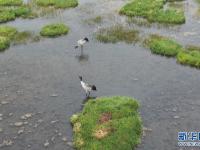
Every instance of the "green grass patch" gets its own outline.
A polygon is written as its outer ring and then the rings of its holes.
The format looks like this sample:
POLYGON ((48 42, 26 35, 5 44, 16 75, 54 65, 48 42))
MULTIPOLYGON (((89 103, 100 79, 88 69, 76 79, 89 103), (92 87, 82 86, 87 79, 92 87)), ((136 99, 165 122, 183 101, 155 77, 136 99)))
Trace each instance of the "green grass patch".
POLYGON ((96 32, 95 36, 98 41, 105 43, 116 43, 120 41, 123 41, 127 43, 135 43, 139 41, 139 31, 132 29, 127 28, 120 25, 116 25, 111 27, 99 29, 100 30, 96 32))
POLYGON ((180 52, 177 56, 177 61, 181 64, 188 65, 192 67, 195 67, 199 69, 200 67, 200 51, 182 51, 184 52, 180 52))
POLYGON ((40 33, 42 36, 53 37, 55 37, 67 34, 69 31, 69 27, 63 24, 49 24, 51 25, 47 25, 43 27, 40 33))
POLYGON ((152 35, 146 40, 147 45, 150 49, 152 53, 161 55, 169 57, 172 57, 176 56, 179 52, 183 50, 183 47, 175 41, 165 37, 157 35, 152 35))
POLYGON ((78 1, 76 0, 37 0, 36 3, 40 6, 46 7, 51 6, 55 7, 56 8, 64 8, 62 9, 66 8, 79 6, 78 5, 78 1))
POLYGON ((5 25, 6 26, 0 26, 0 36, 2 36, 6 37, 10 39, 17 33, 17 29, 13 27, 5 25))
POLYGON ((0 51, 4 51, 5 49, 9 48, 10 44, 10 40, 6 37, 2 36, 0 36, 0 51))
POLYGON ((23 0, 0 0, 0 6, 19 6, 23 4, 23 0))
POLYGON ((26 6, 22 6, 17 8, 12 9, 12 10, 15 14, 16 17, 24 17, 28 16, 31 12, 31 9, 26 6))
POLYGON ((0 10, 0 23, 9 22, 7 21, 15 20, 16 16, 15 18, 15 13, 13 11, 7 10, 0 10))
POLYGON ((150 22, 155 22, 173 24, 180 24, 185 23, 185 19, 184 12, 179 10, 171 9, 164 10, 163 7, 166 2, 165 0, 135 0, 131 2, 130 2, 124 6, 120 9, 120 14, 123 14, 132 17, 137 17, 137 16, 145 18, 150 22))
POLYGON ((71 121, 73 125, 74 136, 73 141, 75 147, 79 150, 131 150, 135 148, 140 142, 141 137, 142 133, 142 124, 141 119, 138 112, 139 105, 137 101, 131 98, 127 97, 121 97, 106 97, 98 98, 95 100, 90 100, 86 103, 82 112, 71 117, 71 121))

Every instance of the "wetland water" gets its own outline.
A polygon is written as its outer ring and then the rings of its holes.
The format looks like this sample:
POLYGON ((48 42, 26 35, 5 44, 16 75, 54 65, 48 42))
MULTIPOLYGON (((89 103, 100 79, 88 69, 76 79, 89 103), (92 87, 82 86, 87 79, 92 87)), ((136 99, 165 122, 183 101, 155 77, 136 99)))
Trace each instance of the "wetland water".
MULTIPOLYGON (((49 23, 63 22, 70 26, 70 31, 68 35, 53 39, 44 38, 39 42, 22 45, 12 46, 3 53, 0 53, 0 114, 2 114, 0 122, 0 144, 6 140, 9 146, 2 146, 0 150, 41 150, 45 149, 54 150, 71 150, 72 130, 69 119, 72 114, 81 110, 84 99, 84 94, 80 86, 78 75, 82 75, 85 80, 97 86, 98 92, 92 95, 99 96, 124 95, 134 97, 140 101, 141 105, 140 111, 143 121, 144 126, 153 129, 142 139, 142 143, 135 149, 140 150, 176 150, 182 149, 177 146, 177 132, 182 131, 199 131, 200 119, 200 70, 176 64, 176 60, 154 55, 147 49, 143 48, 139 43, 135 45, 122 43, 112 44, 103 44, 98 42, 93 38, 93 34, 98 28, 112 25, 118 23, 123 24, 127 24, 124 16, 117 15, 117 10, 127 2, 118 0, 81 0, 79 6, 73 9, 69 9, 47 17, 38 18, 30 20, 17 19, 6 24, 16 27, 19 31, 27 30, 39 33, 42 26, 49 23), (75 40, 88 35, 90 42, 84 48, 84 57, 78 57, 80 51, 74 50, 75 40), (103 23, 95 25, 88 25, 83 21, 99 15, 103 17, 103 23), (28 113, 31 113, 28 118, 22 119, 20 117, 28 113), (16 128, 16 122, 25 122, 22 126, 18 123, 16 128), (13 143, 9 142, 11 139, 13 143)), ((186 20, 186 24, 179 26, 167 27, 154 25, 151 27, 142 27, 132 24, 130 24, 139 30, 141 35, 145 35, 148 33, 159 33, 163 35, 171 36, 184 45, 189 44, 199 44, 200 38, 200 19, 195 17, 195 11, 198 7, 193 0, 186 0, 183 4, 185 8, 186 20)))

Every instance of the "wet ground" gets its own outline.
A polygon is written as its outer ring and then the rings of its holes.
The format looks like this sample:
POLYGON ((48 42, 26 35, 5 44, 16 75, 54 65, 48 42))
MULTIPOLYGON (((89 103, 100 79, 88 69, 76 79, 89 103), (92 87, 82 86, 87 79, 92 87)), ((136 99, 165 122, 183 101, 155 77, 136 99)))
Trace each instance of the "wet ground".
MULTIPOLYGON (((183 66, 177 64, 175 59, 170 59, 151 54, 149 50, 144 48, 138 44, 134 45, 122 43, 112 44, 103 44, 96 41, 93 37, 94 32, 101 27, 113 25, 117 23, 123 24, 127 24, 125 16, 117 16, 117 10, 127 1, 113 0, 82 0, 77 8, 66 10, 50 16, 31 20, 27 20, 17 19, 16 21, 7 23, 16 27, 21 31, 28 30, 38 33, 43 25, 56 22, 63 22, 69 25, 71 30, 68 35, 53 39, 42 39, 40 42, 23 45, 11 46, 10 49, 0 54, 0 142, 1 150, 41 150, 45 149, 54 150, 72 150, 71 142, 72 138, 72 130, 69 119, 72 114, 81 110, 85 96, 80 86, 78 75, 82 75, 85 80, 96 85, 98 89, 98 93, 93 93, 93 96, 101 96, 124 95, 134 97, 140 101, 141 105, 140 111, 143 120, 144 126, 153 129, 142 139, 142 144, 138 146, 137 150, 175 150, 180 149, 177 145, 177 132, 182 131, 199 131, 200 119, 199 112, 200 114, 200 70, 183 66), (84 49, 84 56, 79 57, 80 51, 74 49, 75 41, 81 37, 89 36, 90 41, 84 49), (87 25, 84 20, 99 15, 103 17, 103 23, 96 25, 87 25)), ((200 20, 195 16, 197 5, 191 0, 183 1, 186 15, 186 24, 179 26, 170 27, 154 25, 151 27, 142 27, 132 24, 132 26, 140 30, 142 36, 145 36, 149 33, 159 33, 163 35, 171 36, 184 45, 189 44, 199 44, 200 38, 200 20)))

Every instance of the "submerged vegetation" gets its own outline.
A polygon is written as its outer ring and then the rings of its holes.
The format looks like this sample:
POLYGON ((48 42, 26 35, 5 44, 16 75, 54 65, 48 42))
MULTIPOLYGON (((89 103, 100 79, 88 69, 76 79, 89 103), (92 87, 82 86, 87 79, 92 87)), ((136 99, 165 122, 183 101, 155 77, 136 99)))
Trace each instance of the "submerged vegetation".
POLYGON ((78 6, 78 1, 76 0, 36 0, 36 2, 39 6, 43 6, 45 7, 50 6, 54 6, 56 8, 65 8, 74 7, 78 6))
POLYGON ((16 44, 26 44, 27 41, 29 41, 33 42, 38 41, 40 40, 39 36, 37 36, 32 33, 27 31, 19 32, 18 32, 16 28, 10 26, 6 26, 7 25, 3 26, 0 26, 0 41, 1 39, 0 44, 0 50, 2 51, 8 48, 9 48, 9 47, 11 43, 15 45, 16 44))
POLYGON ((47 25, 43 27, 40 33, 42 36, 53 37, 55 37, 67 34, 69 31, 69 27, 63 24, 49 24, 51 25, 47 25))
POLYGON ((123 7, 121 8, 120 13, 131 17, 141 17, 145 18, 150 22, 168 23, 171 24, 181 24, 185 22, 185 19, 184 12, 179 10, 174 9, 170 9, 164 10, 164 5, 166 2, 166 0, 135 0, 131 2, 130 2, 123 7))
POLYGON ((172 57, 176 56, 179 52, 183 50, 183 47, 175 41, 165 37, 157 35, 151 35, 147 41, 147 45, 150 49, 152 53, 161 55, 165 56, 172 57))
POLYGON ((85 20, 84 22, 88 24, 88 25, 92 25, 101 23, 103 19, 102 18, 101 16, 96 16, 96 17, 85 20))
POLYGON ((82 112, 78 114, 73 115, 71 118, 71 122, 73 126, 74 136, 73 141, 75 147, 79 150, 89 150, 100 149, 109 150, 113 149, 118 150, 131 150, 137 146, 140 142, 142 131, 142 125, 140 117, 138 111, 139 105, 137 101, 131 98, 127 97, 104 97, 102 98, 98 98, 95 100, 90 100, 86 103, 82 112))
POLYGON ((120 25, 114 25, 116 26, 111 26, 113 27, 99 29, 99 32, 98 30, 95 36, 98 41, 105 43, 115 43, 121 41, 123 41, 127 43, 134 43, 138 41, 139 41, 139 31, 133 29, 129 29, 124 27, 120 25))

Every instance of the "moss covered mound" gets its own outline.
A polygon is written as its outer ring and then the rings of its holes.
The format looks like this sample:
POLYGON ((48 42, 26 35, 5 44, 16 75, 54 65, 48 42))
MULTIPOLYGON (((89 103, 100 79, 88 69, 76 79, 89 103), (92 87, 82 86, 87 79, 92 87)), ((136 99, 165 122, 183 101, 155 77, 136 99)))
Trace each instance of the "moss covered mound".
POLYGON ((21 17, 29 15, 31 13, 31 9, 25 6, 21 6, 21 7, 16 8, 12 10, 15 14, 16 17, 21 17))
POLYGON ((127 97, 105 97, 101 98, 97 98, 96 100, 90 100, 86 103, 82 112, 78 114, 76 114, 71 117, 71 121, 73 125, 74 137, 73 139, 75 147, 80 150, 132 150, 136 145, 140 143, 142 131, 141 119, 138 113, 138 109, 139 105, 137 101, 131 98, 127 97))
POLYGON ((173 24, 181 24, 185 22, 185 17, 183 12, 174 9, 170 9, 164 10, 163 7, 166 2, 166 0, 135 0, 131 2, 130 2, 123 7, 121 8, 120 13, 125 15, 133 17, 133 16, 137 16, 145 18, 149 21, 152 22, 166 23, 173 24))
POLYGON ((152 53, 161 55, 169 57, 173 57, 177 55, 179 52, 183 50, 183 47, 175 41, 170 39, 169 38, 156 35, 151 35, 149 39, 148 40, 147 44, 149 47, 152 53))
POLYGON ((13 38, 13 36, 17 33, 17 29, 13 27, 5 25, 6 26, 0 26, 0 36, 3 36, 9 38, 13 38))
POLYGON ((3 36, 0 36, 0 51, 2 51, 8 48, 9 48, 10 44, 10 40, 7 38, 3 36))
POLYGON ((23 4, 23 0, 0 0, 0 6, 19 6, 23 4))
POLYGON ((76 7, 78 5, 78 1, 76 0, 38 0, 36 1, 39 6, 43 6, 45 7, 50 6, 54 6, 56 8, 63 8, 76 7))
POLYGON ((182 51, 184 52, 180 52, 177 56, 177 61, 181 64, 188 65, 193 67, 200 68, 200 52, 198 51, 182 51))
POLYGON ((98 31, 95 36, 98 41, 105 43, 115 43, 121 41, 123 41, 127 43, 134 43, 138 41, 139 41, 139 31, 132 29, 127 28, 120 25, 116 25, 108 28, 103 28, 98 31))
POLYGON ((49 24, 51 25, 47 25, 43 27, 40 33, 42 36, 52 37, 56 37, 62 35, 67 34, 69 30, 69 27, 65 26, 67 25, 61 24, 49 24))
POLYGON ((7 10, 0 10, 0 23, 3 23, 8 21, 15 20, 15 13, 13 11, 7 10))

